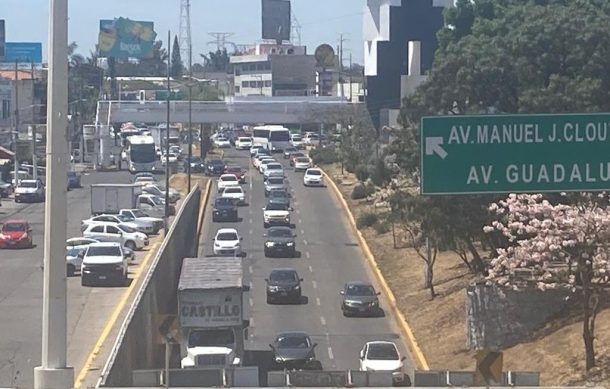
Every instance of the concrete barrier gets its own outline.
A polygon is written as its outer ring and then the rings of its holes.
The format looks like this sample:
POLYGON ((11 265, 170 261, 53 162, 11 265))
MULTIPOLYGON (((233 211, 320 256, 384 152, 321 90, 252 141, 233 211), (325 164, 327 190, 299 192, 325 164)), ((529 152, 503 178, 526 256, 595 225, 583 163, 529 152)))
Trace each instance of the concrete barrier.
MULTIPOLYGON (((195 187, 185 199, 155 257, 127 315, 123 322, 109 358, 104 367, 98 386, 109 387, 131 386, 133 382, 133 370, 142 370, 159 369, 164 367, 164 353, 165 349, 159 329, 160 323, 169 315, 176 315, 176 292, 179 275, 183 258, 197 256, 198 242, 198 225, 202 199, 200 188, 195 187)), ((202 200, 207 203, 210 187, 209 182, 202 200)))

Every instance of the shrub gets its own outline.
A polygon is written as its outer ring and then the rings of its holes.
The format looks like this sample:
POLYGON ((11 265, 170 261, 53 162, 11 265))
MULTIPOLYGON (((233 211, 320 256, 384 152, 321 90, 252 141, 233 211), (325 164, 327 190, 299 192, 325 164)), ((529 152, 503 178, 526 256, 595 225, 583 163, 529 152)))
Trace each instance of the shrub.
POLYGON ((364 185, 360 184, 359 184, 354 187, 352 192, 351 197, 354 200, 358 200, 363 199, 367 197, 367 189, 364 185))
POLYGON ((373 212, 367 211, 358 216, 356 224, 359 229, 363 228, 370 227, 376 224, 378 220, 378 216, 373 212))
POLYGON ((375 162, 374 168, 370 176, 372 182, 376 185, 381 187, 391 181, 391 173, 383 160, 380 159, 375 162))
POLYGON ((369 170, 367 166, 362 164, 356 167, 355 174, 357 178, 360 182, 365 182, 369 177, 369 170))
POLYGON ((388 222, 386 221, 378 220, 373 226, 374 230, 378 233, 376 234, 384 234, 390 231, 390 226, 388 222))
POLYGON ((322 164, 331 164, 340 160, 337 153, 334 149, 330 148, 317 148, 310 151, 310 157, 315 165, 322 164))

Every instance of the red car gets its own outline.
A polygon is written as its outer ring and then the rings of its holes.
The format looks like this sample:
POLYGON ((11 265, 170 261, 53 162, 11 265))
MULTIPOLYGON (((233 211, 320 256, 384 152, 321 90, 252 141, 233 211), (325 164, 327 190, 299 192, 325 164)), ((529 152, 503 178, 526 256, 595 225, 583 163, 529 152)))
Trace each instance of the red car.
POLYGON ((0 230, 0 248, 29 248, 33 247, 32 229, 28 222, 24 220, 11 220, 4 222, 0 230))
POLYGON ((241 184, 245 183, 245 173, 240 166, 227 166, 224 173, 227 174, 233 174, 236 176, 238 180, 241 184))

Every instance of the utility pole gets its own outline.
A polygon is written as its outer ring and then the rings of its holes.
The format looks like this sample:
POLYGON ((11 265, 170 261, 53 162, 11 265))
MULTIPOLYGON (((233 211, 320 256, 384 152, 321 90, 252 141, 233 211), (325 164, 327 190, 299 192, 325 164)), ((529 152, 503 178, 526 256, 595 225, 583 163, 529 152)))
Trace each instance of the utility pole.
POLYGON ((67 314, 65 252, 65 243, 67 236, 67 218, 66 173, 68 158, 66 137, 68 102, 68 0, 49 0, 49 57, 47 123, 47 168, 46 173, 47 193, 45 205, 44 261, 43 274, 42 350, 41 366, 34 368, 35 389, 67 389, 73 387, 74 379, 73 367, 67 367, 67 314))
POLYGON ((339 73, 340 93, 341 97, 344 97, 344 86, 343 79, 342 79, 344 67, 343 66, 343 46, 344 42, 348 41, 348 39, 343 37, 345 36, 344 32, 340 34, 339 45, 339 73))
POLYGON ((35 86, 34 69, 34 65, 31 61, 31 72, 32 94, 32 98, 31 102, 32 106, 32 118, 31 122, 32 144, 32 156, 33 174, 33 178, 35 181, 38 177, 37 167, 36 144, 36 128, 37 124, 35 118, 36 109, 35 100, 35 86))
POLYGON ((188 85, 189 95, 188 132, 188 161, 187 165, 188 189, 189 194, 191 190, 191 171, 192 149, 192 142, 193 144, 192 135, 192 84, 193 80, 192 61, 192 50, 189 50, 189 87, 188 85))
POLYGON ((170 177, 170 168, 169 157, 170 147, 169 143, 170 139, 170 109, 171 87, 171 49, 172 51, 171 43, 171 31, 168 30, 168 46, 167 69, 167 98, 166 102, 167 106, 166 117, 166 127, 165 160, 165 182, 166 186, 165 199, 165 222, 166 227, 165 231, 167 236, 169 229, 169 215, 170 207, 169 199, 170 177))
POLYGON ((353 90, 352 69, 353 64, 352 61, 352 54, 350 51, 349 68, 349 101, 352 102, 353 94, 353 90))
POLYGON ((14 160, 14 174, 15 186, 16 188, 19 182, 18 177, 18 168, 19 164, 18 159, 18 136, 20 123, 19 122, 19 87, 18 83, 19 79, 18 66, 18 60, 15 60, 14 78, 15 78, 14 84, 15 86, 15 114, 14 121, 15 127, 13 136, 14 142, 14 153, 15 151, 14 160))

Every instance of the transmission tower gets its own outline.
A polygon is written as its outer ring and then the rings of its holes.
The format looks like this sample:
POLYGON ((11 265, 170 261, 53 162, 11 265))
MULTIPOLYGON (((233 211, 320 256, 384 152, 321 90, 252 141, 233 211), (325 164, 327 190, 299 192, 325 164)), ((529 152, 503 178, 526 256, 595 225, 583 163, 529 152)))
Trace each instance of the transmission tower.
POLYGON ((216 51, 222 51, 226 50, 226 46, 227 44, 231 45, 234 49, 237 49, 236 44, 226 39, 234 35, 234 33, 224 32, 211 32, 207 35, 209 35, 215 38, 215 40, 207 42, 209 46, 210 45, 216 45, 216 51))
POLYGON ((301 44, 301 38, 302 27, 295 15, 293 12, 291 16, 292 18, 292 34, 291 32, 292 43, 296 46, 300 46, 301 44))
POLYGON ((180 0, 181 4, 180 17, 179 36, 179 40, 180 52, 182 60, 186 67, 190 70, 189 66, 192 58, 192 46, 191 29, 190 6, 190 0, 180 0))

